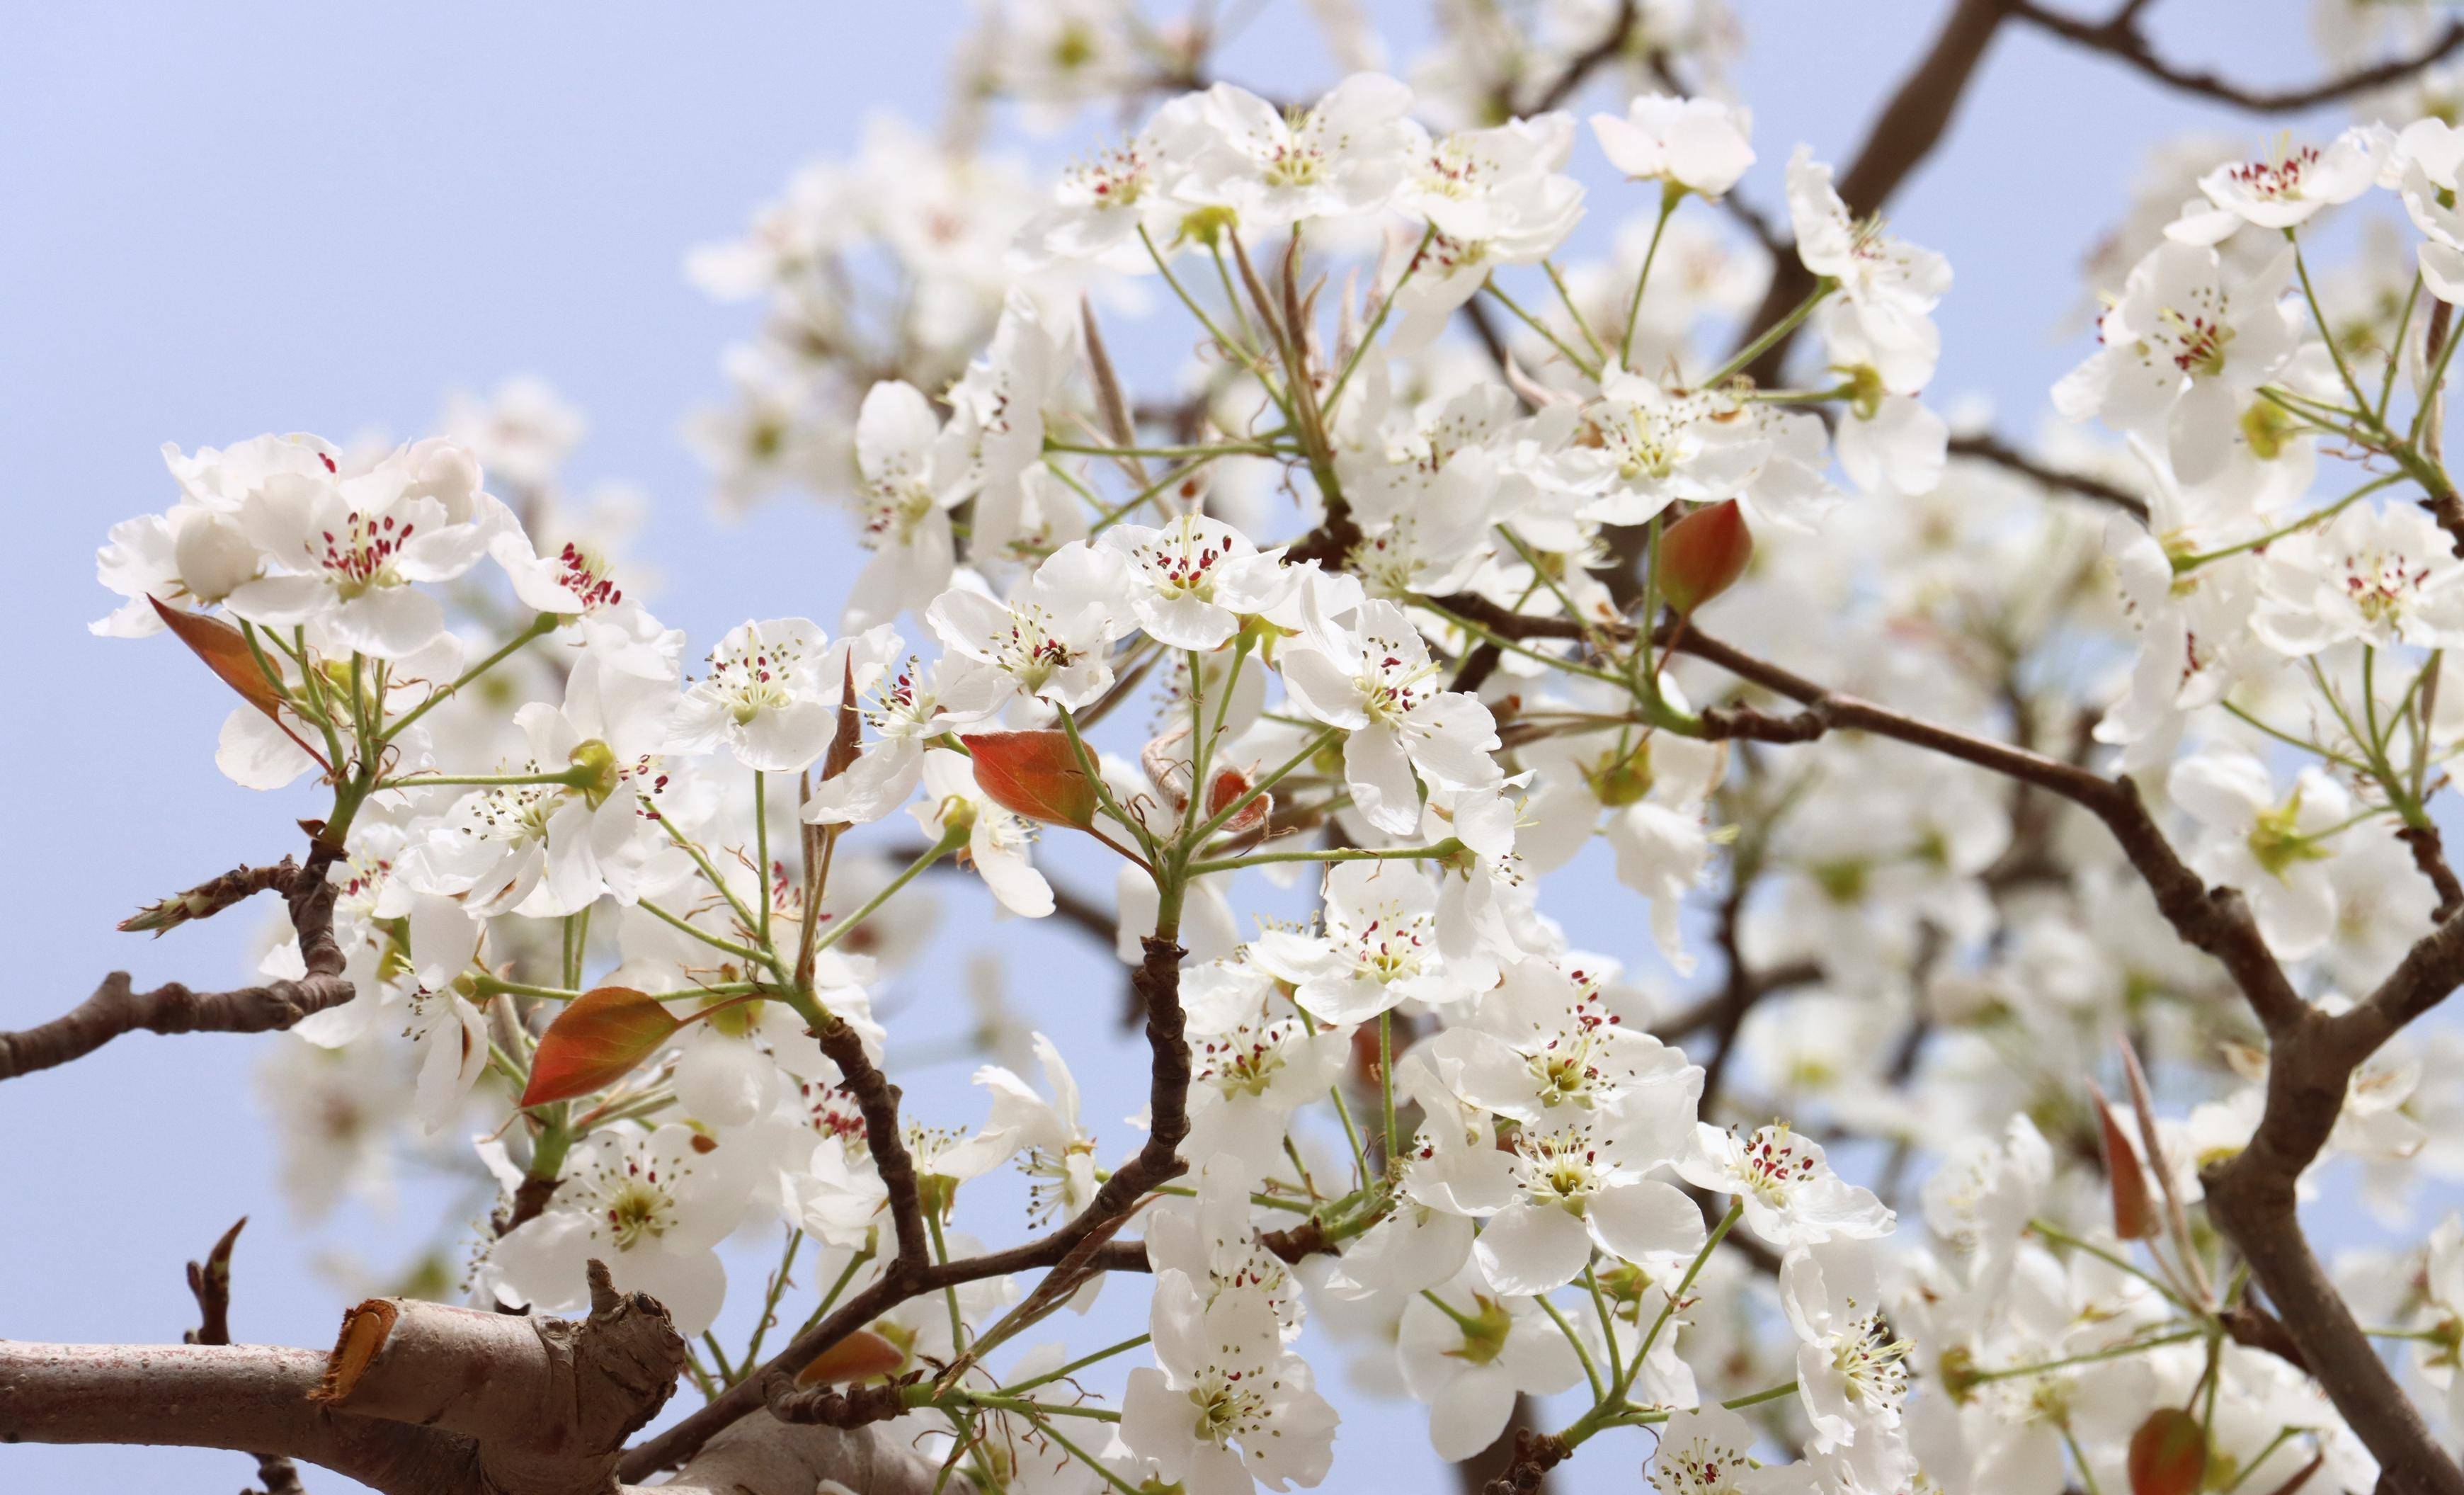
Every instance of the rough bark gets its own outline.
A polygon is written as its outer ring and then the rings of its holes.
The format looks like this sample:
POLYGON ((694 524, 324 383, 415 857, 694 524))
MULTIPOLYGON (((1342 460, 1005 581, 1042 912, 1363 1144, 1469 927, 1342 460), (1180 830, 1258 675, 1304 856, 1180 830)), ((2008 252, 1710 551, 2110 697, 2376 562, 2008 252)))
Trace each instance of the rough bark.
MULTIPOLYGON (((491 1314, 414 1300, 374 1299, 350 1310, 333 1352, 267 1346, 144 1346, 0 1343, 0 1442, 124 1443, 226 1449, 314 1462, 392 1495, 617 1495, 615 1465, 621 1445, 667 1401, 685 1349, 654 1299, 616 1293, 594 1263, 592 1314, 581 1322, 491 1314)), ((714 1440, 664 1490, 732 1495, 806 1495, 826 1479, 865 1495, 917 1495, 931 1488, 934 1467, 886 1428, 855 1434, 756 1419, 714 1440)))

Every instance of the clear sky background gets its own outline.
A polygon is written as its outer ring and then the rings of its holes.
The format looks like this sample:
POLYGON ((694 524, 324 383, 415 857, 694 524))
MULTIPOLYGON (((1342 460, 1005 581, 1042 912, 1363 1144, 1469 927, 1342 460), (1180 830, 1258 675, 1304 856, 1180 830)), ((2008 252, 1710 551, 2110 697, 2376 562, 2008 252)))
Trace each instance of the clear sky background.
MULTIPOLYGON (((111 930, 136 905, 231 867, 291 851, 309 801, 236 789, 210 763, 228 696, 170 643, 91 639, 83 626, 111 601, 92 581, 92 552, 112 521, 169 501, 159 444, 219 445, 265 430, 423 432, 446 391, 536 372, 586 411, 592 428, 569 476, 642 484, 656 501, 647 544, 668 580, 654 608, 703 646, 746 614, 834 616, 852 566, 842 517, 793 499, 721 525, 677 428, 687 410, 724 393, 717 357, 753 313, 708 302, 680 275, 687 246, 731 235, 802 161, 852 150, 864 118, 886 108, 930 121, 964 11, 957 3, 450 3, 391 7, 235 3, 16 7, 0 60, 0 617, 9 642, 0 759, 10 832, 0 891, 11 949, 0 1029, 39 1022, 80 1000, 107 969, 209 987, 240 980, 251 926, 240 914, 151 942, 111 930)), ((233 1330, 242 1339, 324 1345, 348 1292, 317 1264, 340 1252, 386 1265, 435 1223, 435 1190, 411 1181, 392 1220, 352 1207, 311 1233, 286 1211, 250 1076, 269 1038, 134 1036, 71 1066, 0 1086, 0 1336, 42 1340, 174 1340, 194 1319, 180 1267, 244 1213, 233 1330)), ((2084 249, 2118 214, 2146 146, 2184 127, 2221 127, 2254 141, 2275 128, 2164 95, 2133 76, 2013 25, 1996 45, 1953 138, 1894 207, 1895 228, 1952 258, 1939 397, 1988 396, 2009 430, 2029 430, 2081 345, 2063 331, 2084 249)), ((1842 160, 1945 7, 1939 0, 1742 0, 1750 49, 1738 76, 1764 159, 1745 190, 1776 207, 1779 165, 1797 140, 1842 160)), ((1114 976, 1064 934, 1005 928, 1019 1003, 1089 1070, 1142 1056, 1110 1029, 1114 976)), ((2293 0, 2166 0, 2153 30, 2168 52, 2271 84, 2311 78, 2306 8, 2293 0)), ((218 1490, 237 1487, 247 1462, 211 1451, 0 1448, 0 1488, 218 1490)), ((1413 1408, 1381 1408, 1335 1390, 1352 1421, 1330 1488, 1427 1488, 1437 1473, 1413 1408)), ((1295 0, 1272 0, 1241 55, 1283 66, 1244 79, 1290 97, 1326 80, 1295 0)), ((1089 1113, 1111 1146, 1127 1144, 1133 1080, 1091 1080, 1089 1113)), ((962 1120, 963 1066, 911 1090, 962 1120)), ((1631 1481, 1632 1463, 1607 1457, 1573 1467, 1591 1488, 1631 1481)), ((913 991, 918 1023, 960 1022, 946 991, 913 991)), ((1614 955, 1641 957, 1629 918, 1587 935, 1614 955)), ((348 1483, 312 1470, 319 1495, 348 1483)), ((982 907, 952 895, 954 920, 982 907)))

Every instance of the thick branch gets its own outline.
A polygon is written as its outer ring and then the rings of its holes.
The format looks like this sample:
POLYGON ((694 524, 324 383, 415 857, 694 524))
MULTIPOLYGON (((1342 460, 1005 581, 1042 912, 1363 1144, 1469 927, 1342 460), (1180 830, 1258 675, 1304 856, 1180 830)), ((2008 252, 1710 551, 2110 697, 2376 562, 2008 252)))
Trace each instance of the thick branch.
POLYGON ((143 992, 133 991, 128 972, 112 972, 84 1002, 61 1017, 19 1033, 0 1033, 0 1081, 78 1059, 123 1034, 139 1031, 171 1034, 206 1031, 250 1033, 288 1029, 305 1017, 349 1000, 352 985, 339 976, 312 976, 303 980, 278 980, 231 991, 198 993, 176 981, 143 992))
POLYGON ((251 1453, 275 1452, 327 1467, 391 1495, 472 1489, 468 1445, 420 1429, 336 1413, 309 1399, 326 1369, 326 1356, 315 1351, 263 1346, 139 1346, 34 1344, 0 1341, 0 1442, 118 1443, 216 1448, 251 1453))
POLYGON ((463 1437, 488 1487, 514 1495, 604 1495, 624 1442, 664 1406, 685 1363, 685 1348, 662 1307, 648 1295, 617 1293, 603 1264, 590 1264, 591 1313, 582 1322, 493 1313, 417 1300, 375 1298, 351 1310, 313 1399, 337 1410, 463 1437))
MULTIPOLYGON (((248 1219, 244 1216, 219 1238, 204 1261, 187 1263, 187 1283, 200 1311, 200 1327, 184 1334, 185 1344, 218 1346, 230 1344, 229 1322, 231 1253, 248 1219)), ((258 1478, 264 1484, 263 1495, 305 1495, 292 1460, 278 1452, 258 1454, 258 1478)))
MULTIPOLYGON (((2302 1362, 2383 1467, 2381 1489, 2404 1495, 2464 1495, 2464 1472, 2446 1455, 2355 1319, 2304 1237, 2297 1212, 2296 1182, 2322 1149, 2341 1111, 2355 1061, 2335 1019, 2315 1012, 2297 1029, 2272 1033, 2266 1104, 2260 1124, 2242 1153, 2203 1176, 2209 1214, 2241 1252, 2279 1315, 2302 1362)), ((2453 922, 2431 938, 2453 949, 2464 942, 2452 937, 2453 922)))
POLYGON ((848 1431, 825 1426, 800 1426, 766 1418, 744 1421, 717 1435, 671 1482, 651 1487, 627 1486, 635 1495, 797 1495, 836 1484, 865 1495, 927 1495, 935 1488, 935 1465, 911 1450, 899 1434, 877 1426, 848 1431))
POLYGON ((929 1263, 931 1253, 916 1173, 903 1136, 899 1107, 901 1093, 865 1054, 860 1036, 847 1023, 833 1022, 826 1030, 816 1035, 825 1052, 840 1068, 845 1088, 855 1097, 866 1125, 866 1144, 887 1192, 896 1243, 897 1264, 913 1268, 929 1263))
POLYGON ((2464 21, 2453 22, 2420 54, 2355 70, 2313 85, 2278 90, 2250 88, 2213 72, 2177 66, 2158 55, 2138 22, 2135 5, 2106 20, 2094 22, 2061 14, 2031 0, 2011 0, 2011 13, 2076 44, 2104 55, 2170 88, 2262 114, 2298 112, 2398 83, 2441 61, 2464 43, 2464 21))

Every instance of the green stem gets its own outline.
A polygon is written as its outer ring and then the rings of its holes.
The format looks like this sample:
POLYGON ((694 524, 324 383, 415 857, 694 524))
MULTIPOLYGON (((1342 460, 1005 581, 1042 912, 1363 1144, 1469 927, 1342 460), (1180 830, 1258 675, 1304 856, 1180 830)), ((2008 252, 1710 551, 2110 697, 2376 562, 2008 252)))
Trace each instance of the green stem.
POLYGON ((2081 1365, 2116 1359, 2145 1351, 2180 1343, 2203 1336, 2208 1330, 2199 1327, 2191 1327, 2153 1337, 2035 1364, 2014 1366, 1968 1373, 1960 1378, 1969 1384, 1981 1384, 2016 1377, 2039 1374, 2081 1365))
POLYGON ((681 916, 647 899, 642 899, 638 906, 659 919, 707 944, 752 965, 764 964, 762 953, 750 947, 707 932, 681 916))
POLYGON ((1605 363, 1606 349, 1588 322, 1580 308, 1570 293, 1561 273, 1551 258, 1544 257, 1541 263, 1569 319, 1595 360, 1605 363))
POLYGON ((1837 288, 1838 282, 1827 276, 1818 280, 1814 290, 1789 315, 1741 349, 1725 364, 1703 382, 1701 388, 1716 387, 1755 362, 1762 354, 1792 334, 1821 302, 1837 288))
POLYGON ((1498 300, 1509 312, 1548 341, 1565 359, 1588 377, 1597 381, 1601 373, 1599 366, 1586 360, 1559 338, 1555 333, 1513 299, 1510 295, 1498 286, 1493 277, 1484 282, 1482 289, 1498 300))
POLYGON ((589 777, 577 768, 552 773, 503 775, 421 775, 408 778, 382 780, 376 787, 382 790, 405 790, 437 786, 492 786, 562 785, 569 787, 580 787, 589 777))
POLYGON ((1329 727, 1292 757, 1256 783, 1244 794, 1195 828, 1186 841, 1189 846, 1199 846, 1231 821, 1283 779, 1305 763, 1336 737, 1339 729, 1329 727))
POLYGON ((945 833, 940 842, 920 854, 868 901, 816 942, 816 952, 826 950, 881 907, 936 861, 965 843, 965 833, 945 833))
POLYGON ((1417 272, 1422 256, 1437 231, 1432 224, 1427 229, 1394 287, 1382 298, 1331 386, 1323 407, 1325 415, 1331 416, 1355 369, 1386 321, 1396 299, 1417 272))
POLYGON ((1618 350, 1618 366, 1622 370, 1630 365, 1632 342, 1640 306, 1666 226, 1686 190, 1671 181, 1663 183, 1661 207, 1631 297, 1618 350))
POLYGON ((1543 1293, 1535 1299, 1543 1310, 1556 1325, 1578 1360, 1591 1389, 1595 1404, 1605 1401, 1608 1390, 1576 1330, 1548 1295, 1543 1293))
POLYGON ((1200 875, 1269 864, 1301 862, 1336 863, 1376 860, 1442 860, 1462 849, 1460 841, 1450 838, 1432 846, 1413 848, 1324 848, 1255 853, 1193 863, 1188 868, 1190 875, 1200 875))
POLYGON ((1400 1155, 1401 1143, 1393 1082, 1394 1057, 1391 1009, 1377 1014, 1379 1073, 1385 1138, 1385 1156, 1391 1162, 1400 1155))
POLYGON ((443 702, 505 661, 526 645, 555 629, 561 621, 559 614, 541 613, 524 629, 386 728, 380 740, 389 740, 443 702))
POLYGON ((1087 1367, 1148 1344, 1151 1336, 1144 1332, 1070 1362, 1057 1369, 1002 1388, 1002 1395, 1015 1396, 1067 1377, 1087 1367))

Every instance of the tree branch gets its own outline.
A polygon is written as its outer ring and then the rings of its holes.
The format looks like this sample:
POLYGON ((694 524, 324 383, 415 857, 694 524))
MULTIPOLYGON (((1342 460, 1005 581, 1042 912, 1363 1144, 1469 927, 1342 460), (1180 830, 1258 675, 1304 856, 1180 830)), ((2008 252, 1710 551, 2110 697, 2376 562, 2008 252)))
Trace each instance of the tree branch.
MULTIPOLYGON (((910 1264, 904 1257, 891 1260, 881 1278, 847 1300, 772 1359, 673 1426, 628 1451, 618 1467, 621 1478, 637 1481, 689 1460, 720 1432, 764 1405, 764 1384, 773 1374, 792 1375, 841 1339, 911 1297, 973 1281, 1056 1266, 1098 1231, 1112 1229, 1151 1190, 1186 1171, 1177 1152, 1188 1132, 1187 1094, 1192 1073, 1177 980, 1185 951, 1171 939, 1150 936, 1144 942, 1144 959, 1133 977, 1145 1007, 1151 1054, 1150 1133, 1139 1153, 1108 1178, 1088 1206, 1060 1228, 1018 1247, 955 1262, 910 1264)), ((1129 1242, 1114 1242, 1099 1260, 1108 1270, 1132 1266, 1129 1242)))
POLYGON ((2107 20, 2093 22, 2058 13, 2033 0, 2010 0, 2011 13, 2072 43, 2106 55, 2169 88, 2259 113, 2293 113, 2398 83, 2442 60, 2464 44, 2464 21, 2453 22, 2420 54, 2351 71, 2310 86, 2275 90, 2251 88, 2213 72, 2175 66, 2157 55, 2137 19, 2138 5, 2128 5, 2107 20))
POLYGON ((2464 1471, 2446 1456, 2357 1323, 2305 1239, 2296 1209, 2296 1184, 2332 1133, 2355 1069, 2392 1034, 2443 1000, 2464 978, 2464 917, 2451 917, 2418 942, 2374 993, 2342 1016, 2312 1006, 2293 989, 2237 892, 2209 888, 2185 865, 2145 808, 2133 784, 2020 748, 1969 736, 1833 692, 1689 629, 1676 647, 1806 707, 1794 715, 1777 718, 1748 708, 1712 709, 1702 714, 1709 736, 1802 742, 1839 729, 1874 732, 1985 767, 2079 803, 2106 824, 2181 937, 2222 961, 2270 1036, 2266 1109, 2248 1147, 2204 1176, 2210 1214, 2243 1255, 2278 1313, 2293 1349, 2387 1472, 2382 1487, 2407 1495, 2464 1495, 2464 1471))
MULTIPOLYGON (((331 931, 335 890, 325 876, 341 848, 316 839, 305 868, 293 868, 288 860, 273 868, 241 868, 148 911, 185 911, 172 923, 209 915, 261 890, 284 891, 308 974, 301 980, 281 979, 231 991, 198 993, 176 981, 143 992, 134 991, 127 972, 111 972, 89 999, 63 1016, 22 1032, 0 1033, 0 1081, 78 1059, 123 1034, 140 1030, 167 1034, 205 1031, 247 1033, 288 1029, 305 1017, 350 1000, 354 990, 342 975, 345 961, 331 931)), ((157 928, 144 912, 129 925, 157 928)))
POLYGON ((2087 474, 2057 469, 2043 464, 1989 432, 1953 438, 1948 444, 1949 454, 1991 463, 2029 478, 2045 487, 2119 508, 2145 524, 2150 516, 2145 499, 2102 479, 2087 474))
POLYGON ((1675 647, 1808 708, 1791 716, 1774 716, 1748 708, 1714 708, 1702 714, 1707 736, 1782 742, 1813 740, 1834 730, 1863 730, 1967 761, 2072 801, 2101 820, 2156 896, 2160 910, 2183 938, 2222 961, 2270 1033, 2299 1024, 2312 1012, 2267 948, 2240 894, 2230 889, 2210 889, 2184 862, 2145 807, 2134 783, 2029 750, 1959 732, 1825 689, 1774 665, 1743 653, 1693 628, 1686 628, 1675 647))
POLYGON ((1527 105, 1511 112, 1525 116, 1541 114, 1555 109, 1574 96, 1598 69, 1612 61, 1624 51, 1634 33, 1640 11, 1637 0, 1618 0, 1617 11, 1601 36, 1590 47, 1572 58, 1562 72, 1527 105))

